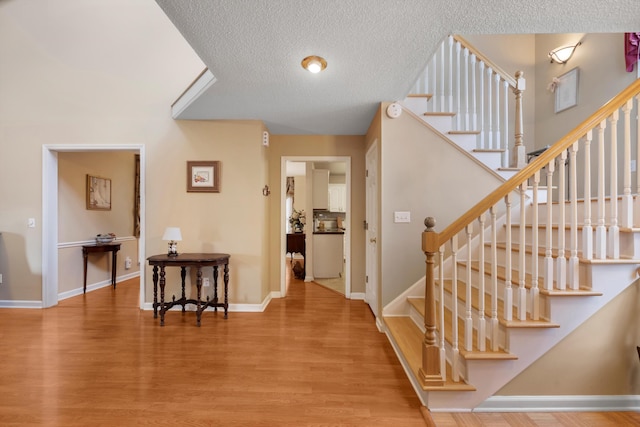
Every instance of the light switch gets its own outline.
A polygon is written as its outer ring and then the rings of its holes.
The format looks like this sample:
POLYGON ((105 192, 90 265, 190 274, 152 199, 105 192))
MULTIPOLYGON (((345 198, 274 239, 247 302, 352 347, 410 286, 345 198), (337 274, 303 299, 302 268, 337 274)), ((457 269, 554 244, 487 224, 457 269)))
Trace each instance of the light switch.
POLYGON ((28 227, 31 228, 35 228, 36 225, 35 218, 29 218, 28 221, 28 227))
POLYGON ((397 223, 410 223, 410 212, 406 211, 397 211, 395 212, 394 213, 394 222, 397 223))

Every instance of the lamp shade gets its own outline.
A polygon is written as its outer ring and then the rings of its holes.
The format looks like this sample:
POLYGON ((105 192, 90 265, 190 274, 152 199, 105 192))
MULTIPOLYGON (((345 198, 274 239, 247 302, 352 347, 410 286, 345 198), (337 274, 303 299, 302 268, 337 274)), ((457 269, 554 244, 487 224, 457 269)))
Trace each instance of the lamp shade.
POLYGON ((181 235, 181 231, 179 227, 167 227, 163 235, 162 240, 169 241, 181 241, 182 239, 181 235))
POLYGON ((551 62, 555 62, 559 64, 563 64, 567 62, 571 57, 576 49, 581 43, 579 41, 576 45, 572 45, 568 46, 560 47, 553 50, 547 55, 551 58, 551 62))

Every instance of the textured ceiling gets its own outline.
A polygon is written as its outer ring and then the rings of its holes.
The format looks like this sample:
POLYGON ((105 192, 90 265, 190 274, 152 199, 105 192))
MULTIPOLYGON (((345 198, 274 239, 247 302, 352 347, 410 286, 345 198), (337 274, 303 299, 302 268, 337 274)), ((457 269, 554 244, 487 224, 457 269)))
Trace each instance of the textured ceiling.
POLYGON ((255 119, 264 121, 272 134, 309 134, 360 135, 366 132, 379 102, 403 99, 429 57, 443 38, 450 34, 584 33, 637 31, 640 26, 640 11, 637 0, 598 1, 594 0, 466 0, 232 0, 155 0, 215 76, 215 82, 191 100, 176 119, 255 119), (328 61, 325 72, 313 75, 300 67, 301 60, 308 55, 321 55, 328 61))

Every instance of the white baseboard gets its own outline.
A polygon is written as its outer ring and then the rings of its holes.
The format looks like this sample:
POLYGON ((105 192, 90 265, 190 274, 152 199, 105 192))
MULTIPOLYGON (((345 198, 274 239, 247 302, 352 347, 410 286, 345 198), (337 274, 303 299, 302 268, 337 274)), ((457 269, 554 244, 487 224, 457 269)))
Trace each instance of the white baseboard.
MULTIPOLYGON (((58 294, 58 299, 59 301, 83 294, 83 288, 77 288, 72 290, 63 292, 58 294)), ((110 286, 112 284, 110 279, 95 283, 87 285, 87 292, 93 291, 99 289, 110 286)), ((116 277, 116 284, 121 282, 135 278, 140 276, 140 270, 134 272, 120 276, 116 277)))
POLYGON ((472 410, 475 412, 570 412, 593 411, 605 412, 608 411, 640 411, 640 395, 604 395, 600 396, 588 395, 559 395, 557 396, 493 396, 472 410))
MULTIPOLYGON (((229 305, 228 312, 263 312, 267 307, 273 298, 280 298, 282 293, 274 291, 267 295, 267 296, 262 302, 257 304, 231 303, 229 305)), ((153 310, 153 306, 152 302, 145 302, 143 306, 143 310, 153 310)), ((195 305, 190 304, 186 307, 186 311, 195 311, 195 305)), ((169 310, 182 310, 182 306, 174 306, 169 310)), ((214 311, 214 307, 209 307, 204 311, 214 311)))
POLYGON ((42 309, 43 305, 42 301, 18 300, 0 300, 0 308, 25 308, 42 309))
POLYGON ((353 300, 364 300, 365 298, 365 293, 360 293, 352 292, 350 295, 350 299, 353 300))

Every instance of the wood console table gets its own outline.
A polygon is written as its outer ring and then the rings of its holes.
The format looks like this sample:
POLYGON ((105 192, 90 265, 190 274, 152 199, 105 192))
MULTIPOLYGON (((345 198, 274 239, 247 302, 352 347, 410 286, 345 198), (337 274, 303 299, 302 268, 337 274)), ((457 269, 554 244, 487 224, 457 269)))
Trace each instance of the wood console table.
POLYGON ((111 277, 112 285, 115 290, 116 286, 116 281, 117 259, 117 253, 120 249, 122 243, 103 243, 105 244, 87 245, 83 245, 82 247, 84 266, 84 272, 83 293, 86 293, 87 271, 88 253, 99 253, 112 252, 112 271, 111 277))
POLYGON ((230 255, 214 253, 185 253, 175 256, 169 256, 165 254, 148 257, 149 264, 153 266, 154 300, 153 299, 154 319, 158 314, 158 308, 160 313, 160 325, 164 326, 165 312, 175 305, 181 305, 184 313, 186 304, 196 304, 197 327, 201 325, 201 314, 208 307, 213 307, 216 312, 218 307, 224 308, 224 318, 227 319, 228 309, 228 289, 229 271, 228 266, 230 255), (165 302, 165 267, 181 267, 181 276, 182 294, 180 299, 173 297, 172 301, 165 302), (213 266, 213 282, 214 296, 212 300, 207 297, 206 301, 201 300, 202 276, 202 267, 213 266), (186 267, 195 267, 197 271, 197 299, 186 299, 185 289, 186 267), (219 266, 223 266, 224 294, 224 302, 219 302, 217 286, 219 266), (160 286, 160 300, 158 303, 158 282, 160 286))

